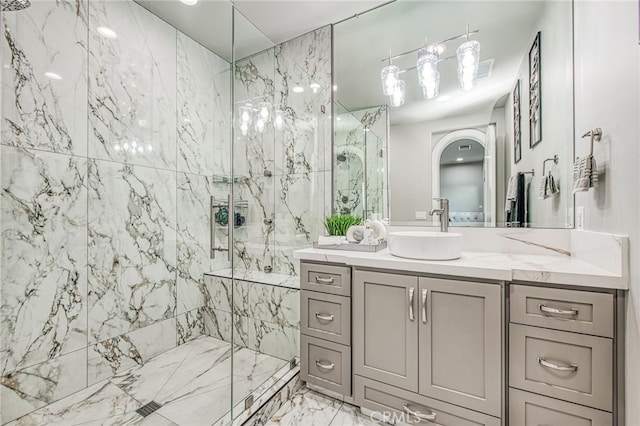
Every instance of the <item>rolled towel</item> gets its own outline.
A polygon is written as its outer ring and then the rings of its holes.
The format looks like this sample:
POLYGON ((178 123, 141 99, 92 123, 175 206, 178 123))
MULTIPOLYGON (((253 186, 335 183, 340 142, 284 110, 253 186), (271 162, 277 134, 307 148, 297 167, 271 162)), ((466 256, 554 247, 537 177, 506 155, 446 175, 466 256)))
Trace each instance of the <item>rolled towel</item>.
POLYGON ((339 245, 346 242, 346 237, 342 236, 319 236, 318 239, 318 244, 319 246, 324 245, 339 245))

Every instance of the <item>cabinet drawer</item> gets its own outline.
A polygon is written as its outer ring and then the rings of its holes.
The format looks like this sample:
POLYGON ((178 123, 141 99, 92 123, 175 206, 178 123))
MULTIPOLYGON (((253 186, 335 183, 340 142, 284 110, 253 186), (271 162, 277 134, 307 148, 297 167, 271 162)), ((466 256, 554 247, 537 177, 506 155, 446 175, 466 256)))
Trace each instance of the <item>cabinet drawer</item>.
POLYGON ((301 335, 301 380, 306 381, 324 388, 347 396, 351 395, 351 351, 350 347, 304 335, 301 335))
POLYGON ((350 345, 350 337, 351 299, 348 297, 302 290, 301 293, 301 332, 307 335, 328 340, 346 345, 350 345))
POLYGON ((354 398, 355 404, 378 413, 387 421, 396 420, 408 424, 431 424, 463 426, 470 425, 486 425, 497 426, 501 424, 500 419, 419 395, 356 375, 354 379, 354 398), (412 412, 431 419, 418 419, 412 412))
POLYGON ((351 270, 349 267, 341 266, 307 263, 303 262, 301 265, 301 289, 305 289, 315 291, 340 295, 347 296, 351 295, 351 270))
POLYGON ((611 339, 519 325, 510 324, 509 382, 510 386, 608 411, 612 410, 613 364, 611 339))
POLYGON ((612 414, 598 410, 539 395, 514 389, 509 389, 509 424, 520 426, 536 426, 540 425, 557 426, 608 426, 613 425, 612 414))
POLYGON ((608 337, 613 337, 613 294, 548 288, 522 285, 512 285, 510 299, 510 318, 511 322, 608 337))

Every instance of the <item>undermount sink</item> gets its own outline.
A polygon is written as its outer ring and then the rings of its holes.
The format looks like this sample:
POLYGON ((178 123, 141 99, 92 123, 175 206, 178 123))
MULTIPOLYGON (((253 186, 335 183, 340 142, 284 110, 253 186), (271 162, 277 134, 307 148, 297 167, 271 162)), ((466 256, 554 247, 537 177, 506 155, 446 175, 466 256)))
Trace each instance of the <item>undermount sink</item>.
POLYGON ((388 238, 388 245, 390 254, 400 257, 407 258, 425 260, 453 260, 461 257, 461 245, 462 235, 455 233, 412 231, 407 232, 390 232, 388 238))

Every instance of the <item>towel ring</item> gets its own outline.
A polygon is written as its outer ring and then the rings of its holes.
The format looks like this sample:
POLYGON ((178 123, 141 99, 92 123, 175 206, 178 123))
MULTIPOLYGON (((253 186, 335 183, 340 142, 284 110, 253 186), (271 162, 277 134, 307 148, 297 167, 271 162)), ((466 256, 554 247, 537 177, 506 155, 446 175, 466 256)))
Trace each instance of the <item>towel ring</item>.
POLYGON ((594 140, 599 142, 601 140, 602 136, 602 129, 598 127, 587 132, 583 135, 582 134, 582 138, 590 137, 590 155, 593 155, 593 144, 594 140))
POLYGON ((546 163, 549 161, 553 161, 557 166, 558 162, 558 156, 557 154, 553 156, 555 157, 545 159, 543 162, 543 165, 542 176, 546 176, 546 163))

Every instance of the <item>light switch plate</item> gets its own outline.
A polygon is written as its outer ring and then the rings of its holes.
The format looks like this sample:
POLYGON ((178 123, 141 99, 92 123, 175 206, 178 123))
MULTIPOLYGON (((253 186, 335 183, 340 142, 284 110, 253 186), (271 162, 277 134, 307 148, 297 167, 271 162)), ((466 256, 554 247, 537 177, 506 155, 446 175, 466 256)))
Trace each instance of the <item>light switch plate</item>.
POLYGON ((565 227, 568 228, 573 228, 574 224, 574 212, 573 207, 570 207, 565 209, 565 227))
POLYGON ((584 228, 584 206, 581 206, 576 208, 576 229, 581 230, 585 229, 584 228))
POLYGON ((415 219, 418 220, 426 220, 427 218, 427 212, 425 211, 415 211, 415 219))

